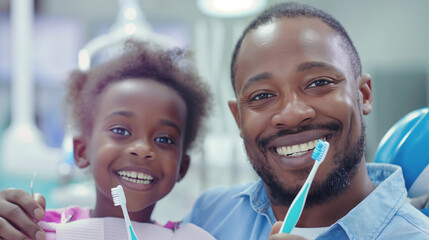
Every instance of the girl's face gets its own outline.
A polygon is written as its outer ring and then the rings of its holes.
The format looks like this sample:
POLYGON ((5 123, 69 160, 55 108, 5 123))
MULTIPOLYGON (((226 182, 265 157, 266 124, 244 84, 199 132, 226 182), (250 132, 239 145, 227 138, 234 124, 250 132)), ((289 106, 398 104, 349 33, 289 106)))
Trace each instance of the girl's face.
POLYGON ((132 218, 133 214, 139 218, 135 221, 148 221, 138 214, 145 210, 151 212, 155 203, 169 193, 176 182, 184 176, 189 165, 189 157, 184 155, 183 146, 187 108, 185 103, 178 93, 169 87, 151 79, 127 79, 108 86, 101 94, 95 114, 93 128, 89 137, 83 138, 76 138, 74 142, 75 158, 78 166, 83 167, 90 165, 97 186, 97 202, 92 216, 122 216, 120 207, 114 207, 111 195, 111 188, 119 185, 123 186, 127 201, 127 207, 132 218))

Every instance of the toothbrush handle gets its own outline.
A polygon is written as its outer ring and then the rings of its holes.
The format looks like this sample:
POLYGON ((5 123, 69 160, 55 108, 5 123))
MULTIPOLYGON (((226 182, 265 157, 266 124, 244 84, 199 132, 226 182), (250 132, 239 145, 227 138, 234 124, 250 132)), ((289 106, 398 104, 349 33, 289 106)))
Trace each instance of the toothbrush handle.
POLYGON ((298 194, 293 201, 285 217, 284 221, 280 230, 279 233, 290 233, 291 231, 295 226, 298 221, 304 207, 310 186, 312 182, 316 172, 321 162, 317 161, 316 160, 304 184, 298 194))
POLYGON ((304 191, 300 191, 300 194, 296 197, 291 205, 290 209, 289 209, 284 221, 280 230, 281 233, 290 233, 291 231, 295 226, 300 216, 305 204, 306 196, 307 195, 310 184, 306 182, 304 187, 304 191))
POLYGON ((128 239, 131 240, 138 240, 138 238, 137 238, 133 228, 132 227, 128 213, 128 212, 125 205, 123 203, 121 206, 123 211, 125 222, 126 220, 127 229, 128 239))
POLYGON ((131 225, 128 226, 129 230, 128 229, 131 238, 129 239, 134 240, 138 240, 138 239, 134 231, 134 230, 131 225))

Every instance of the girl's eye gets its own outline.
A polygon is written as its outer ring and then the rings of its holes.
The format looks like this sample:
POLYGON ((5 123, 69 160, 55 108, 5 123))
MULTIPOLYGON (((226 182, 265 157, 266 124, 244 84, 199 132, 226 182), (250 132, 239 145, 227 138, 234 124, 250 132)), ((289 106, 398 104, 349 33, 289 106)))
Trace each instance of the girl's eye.
POLYGON ((331 81, 327 79, 320 79, 318 80, 317 80, 311 83, 308 87, 308 88, 317 87, 318 87, 330 84, 333 81, 331 81))
POLYGON ((175 143, 171 138, 167 137, 158 137, 154 139, 156 140, 155 141, 160 143, 167 144, 173 144, 175 143))
POLYGON ((259 101, 261 100, 270 98, 274 96, 273 94, 265 93, 262 93, 258 94, 251 99, 253 101, 259 101))
POLYGON ((127 136, 131 136, 130 132, 127 130, 123 128, 118 127, 116 128, 111 129, 112 132, 119 135, 127 136))

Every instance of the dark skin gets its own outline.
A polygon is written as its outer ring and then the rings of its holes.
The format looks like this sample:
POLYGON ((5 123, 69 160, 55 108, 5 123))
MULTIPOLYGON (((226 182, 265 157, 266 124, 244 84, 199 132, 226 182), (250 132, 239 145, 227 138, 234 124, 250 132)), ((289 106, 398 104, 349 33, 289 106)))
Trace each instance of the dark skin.
MULTIPOLYGON (((282 156, 275 150, 280 147, 298 145, 317 139, 326 138, 330 142, 331 147, 325 160, 319 168, 313 183, 325 181, 328 174, 337 164, 334 156, 344 151, 347 146, 355 144, 361 135, 362 116, 370 113, 372 108, 372 100, 371 79, 369 75, 364 75, 357 79, 354 78, 347 54, 340 45, 340 37, 327 25, 318 19, 297 17, 277 19, 252 31, 244 38, 237 60, 237 69, 235 77, 236 101, 230 101, 229 105, 239 128, 250 160, 255 168, 267 166, 285 189, 292 189, 302 185, 315 161, 311 159, 312 150, 297 156, 282 156), (290 130, 290 134, 278 138, 269 143, 265 153, 260 150, 257 140, 273 134, 283 129, 290 130), (341 127, 340 131, 316 130, 298 131, 301 126, 336 123, 341 127)), ((309 208, 305 208, 297 224, 298 227, 328 227, 344 216, 370 193, 375 187, 367 174, 364 155, 357 166, 356 171, 350 181, 350 187, 335 198, 322 205, 314 205, 309 208)), ((283 221, 289 207, 275 202, 267 187, 272 208, 277 221, 283 221)))
MULTIPOLYGON (((174 90, 151 79, 125 79, 106 88, 101 95, 96 112, 92 131, 88 134, 73 139, 76 166, 83 168, 90 167, 96 183, 96 205, 91 212, 91 217, 123 217, 121 208, 114 206, 111 194, 111 189, 119 184, 123 186, 127 201, 127 207, 131 220, 139 222, 152 222, 151 215, 157 201, 167 195, 178 181, 182 179, 186 173, 190 162, 189 156, 184 153, 183 146, 187 109, 185 102, 174 90), (148 183, 130 181, 120 175, 135 173, 152 178, 148 183)), ((33 220, 39 220, 43 218, 45 205, 45 199, 37 193, 34 198, 23 190, 7 189, 0 192, 0 227, 1 236, 6 239, 22 239, 27 238, 24 233, 34 239, 45 239, 45 233, 33 220), (24 234, 15 228, 23 229, 24 234)))
POLYGON ((282 223, 281 221, 277 221, 273 226, 269 236, 268 240, 307 240, 307 239, 300 236, 295 235, 291 234, 282 233, 278 233, 280 230, 282 223))
POLYGON ((44 197, 42 195, 35 193, 34 198, 28 193, 23 190, 17 189, 5 189, 0 192, 0 235, 5 239, 23 239, 28 238, 17 229, 23 229, 24 233, 34 239, 42 240, 46 238, 44 231, 34 222, 42 219, 44 215, 44 210, 46 205, 44 197))
MULTIPOLYGON (((355 145, 361 134, 362 116, 370 113, 372 109, 371 76, 363 75, 356 80, 353 75, 347 54, 340 46, 340 39, 334 31, 318 19, 298 18, 289 19, 283 18, 264 25, 249 33, 245 38, 237 60, 237 69, 235 83, 237 101, 230 101, 229 105, 239 128, 247 151, 252 164, 256 166, 267 165, 278 178, 284 188, 294 188, 303 184, 307 175, 302 173, 308 172, 314 162, 311 158, 311 152, 294 157, 279 156, 273 148, 300 144, 326 136, 331 145, 328 155, 316 174, 314 182, 323 182, 330 170, 336 167, 334 156, 345 149, 347 144, 355 145), (257 138, 271 135, 281 129, 288 129, 295 133, 275 140, 271 143, 265 157, 258 147, 257 138), (300 126, 312 124, 325 124, 336 123, 342 127, 338 133, 327 130, 319 130, 299 132, 297 130, 300 126)), ((310 208, 305 208, 297 226, 302 227, 322 227, 329 226, 345 215, 375 188, 367 175, 364 156, 362 157, 350 182, 350 187, 337 198, 329 201, 323 205, 315 205, 310 208)), ((268 193, 276 219, 282 221, 289 207, 275 204, 269 191, 268 193)), ((288 234, 273 234, 270 239, 303 239, 299 237, 288 234)), ((32 213, 34 205, 27 210, 32 213)))
POLYGON ((127 200, 127 207, 131 220, 142 222, 151 222, 150 217, 156 202, 169 193, 177 181, 181 179, 185 174, 189 165, 189 157, 183 153, 183 142, 185 129, 186 112, 186 105, 182 98, 172 89, 155 81, 148 79, 141 80, 129 79, 114 84, 106 88, 101 96, 92 131, 90 135, 74 139, 74 149, 76 165, 82 168, 90 166, 97 186, 96 191, 96 204, 91 214, 92 217, 122 217, 122 210, 112 204, 111 188, 122 184, 127 200), (131 182, 120 176, 120 172, 137 173, 149 176, 153 179, 147 184, 131 182))

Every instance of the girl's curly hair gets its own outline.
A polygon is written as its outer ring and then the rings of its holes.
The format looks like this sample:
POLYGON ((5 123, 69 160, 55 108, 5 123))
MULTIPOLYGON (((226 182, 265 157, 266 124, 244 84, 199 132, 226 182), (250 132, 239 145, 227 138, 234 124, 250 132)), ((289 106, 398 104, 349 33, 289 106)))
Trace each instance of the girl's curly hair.
POLYGON ((132 78, 141 79, 143 80, 148 78, 152 79, 172 88, 182 97, 186 104, 187 108, 187 114, 184 141, 184 151, 188 150, 196 138, 198 131, 202 124, 202 119, 207 115, 210 96, 207 86, 200 79, 194 67, 192 59, 192 54, 187 50, 178 48, 166 49, 152 43, 133 40, 128 40, 124 45, 124 50, 119 56, 87 71, 76 70, 72 72, 68 80, 67 85, 66 102, 70 107, 69 119, 72 127, 78 134, 90 136, 93 126, 94 114, 97 108, 99 97, 106 87, 113 83, 132 78))

